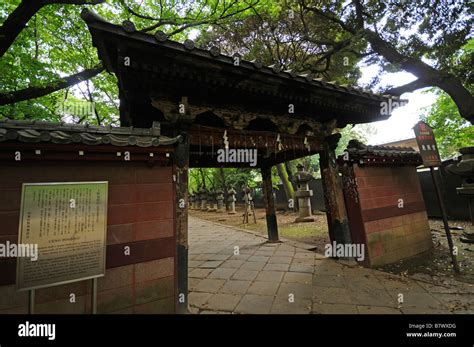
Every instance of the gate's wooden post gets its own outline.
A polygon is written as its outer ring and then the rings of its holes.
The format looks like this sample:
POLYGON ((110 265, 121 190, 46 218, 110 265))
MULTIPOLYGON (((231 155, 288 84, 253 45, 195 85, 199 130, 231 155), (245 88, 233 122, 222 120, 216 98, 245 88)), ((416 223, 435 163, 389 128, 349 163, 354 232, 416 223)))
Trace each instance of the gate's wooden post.
POLYGON ((335 149, 341 136, 340 134, 335 134, 325 138, 323 146, 323 150, 320 154, 320 164, 322 180, 326 209, 329 232, 331 242, 335 241, 344 244, 351 243, 351 237, 343 191, 342 177, 339 176, 339 167, 336 161, 335 149))
POLYGON ((192 122, 192 118, 189 114, 186 99, 184 99, 186 110, 184 114, 175 115, 177 120, 175 129, 176 135, 180 134, 181 138, 176 150, 173 171, 175 176, 176 190, 176 228, 177 250, 177 283, 178 295, 176 309, 177 313, 188 313, 188 208, 189 204, 188 187, 189 154, 190 148, 189 134, 192 122))
POLYGON ((261 167, 263 194, 263 195, 266 212, 266 217, 268 236, 268 240, 271 242, 275 242, 279 241, 277 220, 275 210, 275 203, 273 193, 273 187, 271 177, 271 166, 265 165, 261 167))
POLYGON ((177 255, 177 287, 178 291, 177 306, 177 313, 186 313, 188 308, 188 202, 188 191, 189 147, 186 135, 181 134, 183 137, 182 142, 178 144, 176 152, 176 163, 174 167, 174 173, 176 181, 176 221, 177 255))

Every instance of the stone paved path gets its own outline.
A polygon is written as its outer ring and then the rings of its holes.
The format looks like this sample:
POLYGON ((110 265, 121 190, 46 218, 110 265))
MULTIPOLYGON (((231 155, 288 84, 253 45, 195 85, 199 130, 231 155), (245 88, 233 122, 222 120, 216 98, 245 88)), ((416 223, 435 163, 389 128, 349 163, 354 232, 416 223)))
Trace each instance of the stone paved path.
POLYGON ((238 229, 217 224, 189 216, 189 309, 191 313, 201 313, 284 314, 291 313, 298 314, 313 313, 317 314, 374 313, 388 314, 411 313, 421 314, 428 313, 474 313, 474 298, 473 287, 466 284, 457 282, 457 287, 437 285, 360 267, 354 262, 332 260, 310 251, 288 243, 267 243, 265 238, 238 229), (401 293, 403 297, 403 303, 397 303, 401 293), (235 254, 237 247, 240 254, 235 254))

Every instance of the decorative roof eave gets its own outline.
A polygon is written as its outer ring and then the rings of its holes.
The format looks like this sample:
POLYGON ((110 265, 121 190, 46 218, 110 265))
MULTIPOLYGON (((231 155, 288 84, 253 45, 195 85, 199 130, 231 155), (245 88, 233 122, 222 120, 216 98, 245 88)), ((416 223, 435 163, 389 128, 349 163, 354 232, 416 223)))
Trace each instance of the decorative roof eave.
POLYGON ((414 149, 410 147, 388 146, 379 146, 381 145, 374 146, 366 145, 356 140, 351 140, 344 154, 338 157, 339 163, 344 164, 373 165, 410 165, 417 166, 422 164, 422 160, 420 154, 414 149))
MULTIPOLYGON (((314 79, 309 75, 298 75, 290 71, 281 71, 279 67, 274 65, 270 66, 263 66, 260 61, 246 61, 239 58, 239 66, 234 68, 234 57, 226 56, 220 54, 219 49, 214 47, 208 50, 197 48, 191 40, 187 40, 182 44, 168 39, 165 33, 159 31, 154 35, 141 32, 136 30, 132 22, 126 21, 121 26, 110 23, 89 10, 85 9, 81 15, 86 22, 92 34, 94 45, 98 48, 99 56, 103 61, 108 71, 114 71, 113 63, 102 53, 105 52, 105 47, 100 46, 105 44, 95 34, 96 30, 116 35, 121 38, 130 38, 155 46, 167 49, 172 52, 215 64, 221 64, 222 67, 233 69, 242 73, 242 70, 269 77, 273 79, 277 79, 279 84, 285 85, 290 81, 298 83, 301 87, 307 89, 312 87, 315 90, 323 91, 325 90, 341 96, 351 96, 355 98, 353 105, 356 101, 369 104, 374 108, 380 108, 380 102, 386 102, 388 103, 404 101, 397 96, 387 95, 379 95, 371 92, 350 87, 346 85, 338 85, 332 82, 325 82, 320 79, 314 79)), ((340 103, 335 103, 332 107, 339 109, 348 111, 347 107, 340 103)), ((389 115, 383 116, 379 115, 378 120, 388 118, 389 115)))
POLYGON ((146 147, 153 147, 173 145, 179 141, 180 136, 171 138, 160 135, 160 127, 159 123, 155 122, 152 128, 148 129, 135 128, 131 127, 111 127, 48 122, 40 121, 0 121, 0 142, 11 141, 16 141, 26 143, 43 143, 66 144, 103 145, 109 145, 123 147, 127 146, 146 147))

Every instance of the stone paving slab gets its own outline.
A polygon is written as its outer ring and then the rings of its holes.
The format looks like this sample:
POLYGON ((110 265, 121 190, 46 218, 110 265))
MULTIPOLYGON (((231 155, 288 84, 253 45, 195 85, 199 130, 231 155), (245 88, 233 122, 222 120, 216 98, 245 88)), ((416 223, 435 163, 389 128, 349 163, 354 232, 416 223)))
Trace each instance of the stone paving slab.
POLYGON ((303 264, 299 263, 292 263, 294 264, 290 265, 289 270, 291 272, 310 273, 311 275, 314 271, 314 266, 312 265, 303 264))
POLYGON ((214 311, 226 311, 233 312, 237 305, 241 300, 243 296, 230 294, 219 293, 212 296, 207 302, 207 308, 208 308, 214 311))
POLYGON ((279 288, 277 294, 276 298, 281 298, 285 300, 290 303, 298 303, 299 300, 304 299, 312 299, 313 294, 312 290, 312 286, 310 284, 294 283, 281 283, 279 288))
POLYGON ((400 310, 393 308, 389 307, 373 306, 357 306, 357 310, 359 314, 401 314, 400 310))
POLYGON ((361 267, 353 260, 333 260, 308 250, 308 246, 295 242, 270 243, 263 237, 248 231, 189 217, 189 312, 195 314, 374 314, 395 314, 408 313, 413 314, 474 313, 474 288, 468 284, 458 284, 455 290, 448 286, 440 286, 421 278, 417 280, 361 267), (235 253, 236 246, 240 252, 235 253), (400 303, 400 293, 403 299, 400 303))
POLYGON ((271 263, 269 263, 264 266, 263 270, 268 271, 288 271, 290 266, 289 264, 281 264, 275 263, 277 264, 271 263))
POLYGON ((285 272, 281 271, 268 271, 264 270, 259 273, 256 279, 256 280, 269 282, 280 283, 284 276, 285 272))
POLYGON ((240 269, 239 270, 235 272, 235 273, 232 277, 232 279, 243 280, 249 280, 251 281, 255 279, 259 273, 260 272, 256 270, 252 270, 240 269))
POLYGON ((312 313, 323 314, 355 314, 359 313, 356 306, 351 304, 331 304, 317 303, 313 303, 312 313))
POLYGON ((259 281, 254 281, 248 289, 247 293, 251 294, 275 296, 279 287, 280 283, 279 282, 259 281))
POLYGON ((230 280, 229 282, 228 280, 220 290, 221 293, 234 294, 242 294, 240 295, 246 294, 252 282, 251 281, 235 280, 230 280))
POLYGON ((270 313, 273 314, 308 314, 312 312, 312 303, 311 299, 299 299, 293 302, 289 302, 288 300, 281 298, 276 297, 274 301, 270 313))
POLYGON ((344 288, 345 286, 345 282, 344 277, 335 275, 313 275, 313 286, 320 287, 329 287, 344 288))
POLYGON ((207 278, 224 279, 230 279, 233 274, 238 270, 234 268, 217 268, 209 274, 207 278))
POLYGON ((271 310, 274 299, 274 297, 269 295, 262 295, 246 294, 242 299, 238 305, 235 311, 238 313, 253 314, 268 314, 271 310))

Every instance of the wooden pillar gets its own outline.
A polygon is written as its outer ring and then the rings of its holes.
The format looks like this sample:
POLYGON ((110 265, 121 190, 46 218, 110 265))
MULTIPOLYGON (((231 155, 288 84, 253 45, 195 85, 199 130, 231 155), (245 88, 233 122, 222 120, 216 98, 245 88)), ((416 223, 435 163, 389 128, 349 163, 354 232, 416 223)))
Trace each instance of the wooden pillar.
POLYGON ((180 134, 184 137, 176 149, 174 170, 173 174, 176 181, 176 251, 178 270, 177 277, 178 275, 178 295, 176 309, 176 313, 186 313, 188 309, 188 207, 189 203, 188 190, 189 149, 189 145, 187 135, 180 134))
POLYGON ((177 147, 175 155, 175 160, 173 174, 176 181, 176 226, 177 248, 177 298, 176 313, 186 313, 188 308, 188 207, 189 203, 188 190, 189 149, 188 138, 186 134, 181 134, 183 137, 177 147))
POLYGON ((266 217, 268 236, 268 240, 271 242, 277 242, 279 241, 277 220, 275 210, 275 205, 273 193, 273 187, 271 177, 271 166, 262 166, 261 169, 262 179, 263 195, 266 212, 266 217))
POLYGON ((176 309, 177 313, 188 313, 188 208, 189 204, 188 187, 189 153, 189 132, 192 121, 192 117, 187 113, 188 109, 186 104, 186 114, 181 114, 177 115, 171 114, 167 114, 178 120, 173 127, 174 135, 181 135, 181 140, 177 146, 174 158, 174 172, 176 183, 176 227, 177 249, 177 302, 176 309))
POLYGON ((335 151, 338 142, 341 136, 339 133, 326 137, 323 146, 323 150, 320 154, 320 165, 326 210, 329 232, 331 243, 334 242, 344 244, 351 243, 351 237, 344 197, 342 179, 339 175, 339 168, 336 159, 335 151))

